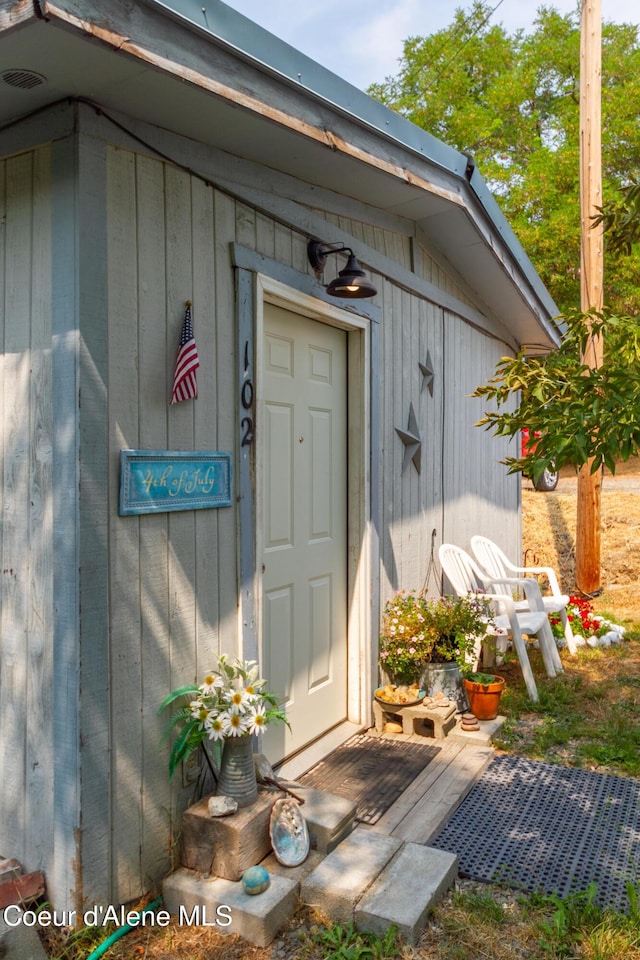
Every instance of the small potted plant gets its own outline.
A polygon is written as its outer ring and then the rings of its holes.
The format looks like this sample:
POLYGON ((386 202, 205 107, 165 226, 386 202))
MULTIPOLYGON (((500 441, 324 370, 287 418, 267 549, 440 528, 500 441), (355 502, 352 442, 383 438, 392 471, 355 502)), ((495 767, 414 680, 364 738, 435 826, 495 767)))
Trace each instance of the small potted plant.
POLYGON ((233 797, 241 807, 251 804, 257 798, 257 786, 254 767, 252 736, 263 733, 271 721, 288 722, 285 714, 278 706, 276 697, 264 689, 265 681, 259 677, 258 667, 254 661, 230 660, 225 654, 217 658, 214 667, 199 685, 189 685, 178 688, 168 695, 159 707, 159 713, 177 701, 184 701, 170 719, 165 738, 175 729, 179 731, 171 749, 169 760, 169 773, 171 778, 178 765, 186 761, 195 749, 205 749, 206 740, 222 747, 218 775, 218 794, 233 797))
POLYGON ((493 623, 488 602, 474 598, 446 596, 430 599, 414 592, 400 592, 386 603, 383 614, 383 628, 379 646, 379 665, 391 682, 410 683, 417 680, 421 688, 431 695, 441 693, 455 701, 460 710, 467 710, 467 705, 462 686, 460 669, 466 666, 493 623))
POLYGON ((493 720, 498 716, 500 698, 506 683, 505 678, 492 674, 477 672, 464 672, 463 677, 463 683, 469 704, 470 710, 478 720, 493 720))

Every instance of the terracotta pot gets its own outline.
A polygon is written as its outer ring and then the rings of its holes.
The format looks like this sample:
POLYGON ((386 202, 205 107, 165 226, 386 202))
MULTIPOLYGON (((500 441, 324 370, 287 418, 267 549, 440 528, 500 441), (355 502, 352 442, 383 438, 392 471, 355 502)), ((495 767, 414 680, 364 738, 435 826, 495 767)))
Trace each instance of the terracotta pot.
POLYGON ((491 720, 497 718, 500 698, 505 685, 504 677, 494 676, 494 682, 486 684, 464 678, 464 685, 469 703, 470 710, 478 720, 491 720))

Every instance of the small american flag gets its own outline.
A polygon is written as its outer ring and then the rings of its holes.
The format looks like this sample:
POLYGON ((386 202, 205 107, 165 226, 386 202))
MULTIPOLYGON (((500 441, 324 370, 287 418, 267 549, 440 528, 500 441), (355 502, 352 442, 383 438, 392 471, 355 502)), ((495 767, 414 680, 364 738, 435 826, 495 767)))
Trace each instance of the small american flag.
POLYGON ((187 301, 184 319, 176 361, 172 395, 171 404, 192 398, 197 397, 196 369, 200 366, 196 343, 194 338, 191 314, 191 301, 187 301))

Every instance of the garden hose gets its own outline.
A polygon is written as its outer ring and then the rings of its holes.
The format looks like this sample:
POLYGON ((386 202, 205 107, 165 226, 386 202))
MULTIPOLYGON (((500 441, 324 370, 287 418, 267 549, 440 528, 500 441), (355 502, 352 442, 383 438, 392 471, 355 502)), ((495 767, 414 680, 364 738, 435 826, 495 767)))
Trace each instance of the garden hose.
MULTIPOLYGON (((137 928, 138 924, 126 924, 119 928, 98 946, 85 960, 99 960, 114 943, 133 929, 137 928)), ((139 917, 148 912, 152 911, 162 903, 162 897, 159 897, 136 915, 139 917)))

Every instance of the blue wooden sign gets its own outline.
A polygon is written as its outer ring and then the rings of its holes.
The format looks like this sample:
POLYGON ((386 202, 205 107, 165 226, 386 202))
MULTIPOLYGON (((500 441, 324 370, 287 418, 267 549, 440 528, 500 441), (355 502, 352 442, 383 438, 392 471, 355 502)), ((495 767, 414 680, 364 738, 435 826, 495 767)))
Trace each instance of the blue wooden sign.
POLYGON ((120 483, 119 514, 123 516, 147 513, 190 510, 228 506, 232 503, 232 483, 231 454, 224 452, 199 452, 120 450, 120 483))

